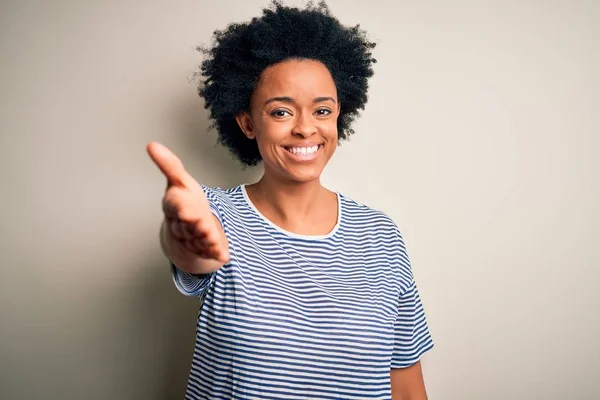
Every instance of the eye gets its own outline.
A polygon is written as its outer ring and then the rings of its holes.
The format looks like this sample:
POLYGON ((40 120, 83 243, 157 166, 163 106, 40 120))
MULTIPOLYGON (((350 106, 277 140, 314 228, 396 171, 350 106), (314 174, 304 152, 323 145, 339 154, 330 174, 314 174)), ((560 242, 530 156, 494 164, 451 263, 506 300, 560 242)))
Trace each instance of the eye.
POLYGON ((331 114, 333 112, 329 109, 325 108, 322 108, 317 110, 316 109, 315 114, 318 116, 327 116, 331 114))
POLYGON ((283 118, 291 114, 288 110, 284 109, 276 109, 270 113, 271 116, 279 118, 283 118))

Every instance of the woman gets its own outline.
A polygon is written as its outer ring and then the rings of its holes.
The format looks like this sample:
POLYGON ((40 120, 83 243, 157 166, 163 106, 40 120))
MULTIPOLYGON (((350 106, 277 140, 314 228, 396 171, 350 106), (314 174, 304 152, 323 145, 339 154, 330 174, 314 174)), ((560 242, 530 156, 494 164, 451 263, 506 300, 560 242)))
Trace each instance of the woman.
POLYGON ((215 33, 215 42, 202 66, 203 85, 199 89, 219 133, 219 139, 245 166, 264 162, 264 174, 259 182, 226 190, 200 185, 190 176, 176 156, 159 143, 150 143, 147 151, 169 181, 163 202, 165 217, 161 230, 161 242, 165 255, 171 262, 175 284, 182 293, 203 298, 197 325, 196 346, 185 398, 191 399, 426 399, 419 359, 423 353, 433 347, 401 235, 390 217, 321 186, 320 176, 340 140, 351 134, 350 123, 367 101, 367 80, 372 74, 371 44, 358 27, 346 28, 336 20, 323 3, 300 10, 275 3, 262 16, 244 24, 235 24, 215 33))

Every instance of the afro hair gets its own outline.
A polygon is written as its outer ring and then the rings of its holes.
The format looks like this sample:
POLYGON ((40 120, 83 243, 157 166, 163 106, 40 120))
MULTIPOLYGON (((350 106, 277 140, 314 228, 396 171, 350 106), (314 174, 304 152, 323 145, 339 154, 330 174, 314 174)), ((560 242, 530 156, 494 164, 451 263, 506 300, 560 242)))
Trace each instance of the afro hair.
POLYGON ((360 111, 364 110, 367 100, 368 78, 373 75, 372 64, 376 62, 371 53, 376 44, 367 40, 366 33, 358 25, 351 27, 343 26, 331 13, 324 1, 315 6, 311 1, 304 9, 288 7, 277 1, 273 1, 271 7, 264 9, 261 17, 256 17, 247 23, 234 23, 221 30, 215 30, 213 47, 198 49, 206 55, 200 67, 198 93, 204 100, 212 122, 211 128, 217 130, 219 143, 223 145, 246 166, 254 166, 262 160, 256 141, 246 138, 236 120, 236 115, 250 111, 250 98, 258 83, 262 72, 269 66, 291 59, 309 59, 322 62, 329 70, 335 82, 341 107, 341 111, 337 122, 338 140, 347 139, 354 131, 349 127, 360 111))

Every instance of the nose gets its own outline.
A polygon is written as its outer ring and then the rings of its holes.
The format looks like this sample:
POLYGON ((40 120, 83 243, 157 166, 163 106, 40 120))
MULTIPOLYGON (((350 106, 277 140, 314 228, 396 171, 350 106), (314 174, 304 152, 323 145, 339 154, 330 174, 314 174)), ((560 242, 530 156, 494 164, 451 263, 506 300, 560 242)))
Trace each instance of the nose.
POLYGON ((295 126, 294 126, 292 134, 296 136, 300 136, 304 138, 307 138, 315 134, 317 130, 312 117, 311 113, 300 113, 297 119, 295 126))

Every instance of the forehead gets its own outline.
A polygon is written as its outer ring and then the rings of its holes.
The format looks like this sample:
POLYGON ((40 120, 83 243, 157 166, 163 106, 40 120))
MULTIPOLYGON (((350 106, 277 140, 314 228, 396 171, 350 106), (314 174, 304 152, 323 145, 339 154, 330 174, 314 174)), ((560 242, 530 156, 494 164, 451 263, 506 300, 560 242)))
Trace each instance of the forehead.
POLYGON ((320 96, 329 96, 337 98, 337 92, 335 83, 328 68, 322 62, 311 60, 289 60, 270 66, 264 70, 254 93, 253 97, 289 96, 294 98, 309 97, 312 101, 312 98, 320 96))

